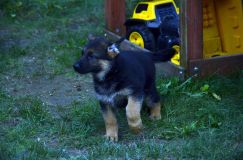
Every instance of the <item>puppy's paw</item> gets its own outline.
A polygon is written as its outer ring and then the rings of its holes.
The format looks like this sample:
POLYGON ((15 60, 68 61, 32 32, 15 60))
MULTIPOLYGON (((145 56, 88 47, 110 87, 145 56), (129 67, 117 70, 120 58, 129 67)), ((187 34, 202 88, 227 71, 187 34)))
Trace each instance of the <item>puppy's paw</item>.
POLYGON ((118 135, 117 134, 113 134, 109 133, 111 134, 106 134, 105 136, 107 140, 114 142, 117 142, 118 140, 118 135))
POLYGON ((155 104, 150 110, 150 116, 149 116, 151 120, 160 120, 161 118, 161 112, 160 114, 161 110, 161 106, 160 103, 155 103, 155 104))
POLYGON ((131 130, 134 134, 139 134, 143 129, 143 127, 142 122, 141 124, 134 126, 136 125, 130 126, 132 125, 129 126, 131 130))
POLYGON ((152 114, 148 117, 152 120, 160 120, 161 119, 161 115, 159 114, 152 114))
POLYGON ((135 134, 139 134, 142 130, 144 128, 136 127, 130 127, 131 131, 135 134))

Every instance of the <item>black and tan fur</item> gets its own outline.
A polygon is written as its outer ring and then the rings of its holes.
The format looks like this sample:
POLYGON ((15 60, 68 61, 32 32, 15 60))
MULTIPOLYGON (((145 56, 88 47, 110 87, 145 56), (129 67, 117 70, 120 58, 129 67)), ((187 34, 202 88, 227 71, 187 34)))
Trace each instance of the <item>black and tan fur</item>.
MULTIPOLYGON (((147 105, 150 109, 150 118, 157 120, 161 118, 160 109, 161 111, 160 98, 155 87, 155 67, 153 59, 158 58, 158 54, 152 54, 147 52, 125 51, 120 50, 120 54, 108 52, 107 48, 112 44, 104 38, 100 37, 91 37, 88 43, 83 50, 83 54, 80 60, 74 64, 74 70, 81 74, 91 73, 92 74, 96 96, 100 102, 100 104, 106 128, 106 137, 113 141, 118 141, 118 125, 114 110, 116 110, 116 102, 122 97, 127 98, 126 113, 128 124, 132 131, 136 133, 140 132, 143 127, 140 112, 144 100, 146 100, 147 105)), ((173 55, 175 51, 172 49, 164 50, 164 53, 159 55, 160 59, 164 61, 169 60, 173 55)))

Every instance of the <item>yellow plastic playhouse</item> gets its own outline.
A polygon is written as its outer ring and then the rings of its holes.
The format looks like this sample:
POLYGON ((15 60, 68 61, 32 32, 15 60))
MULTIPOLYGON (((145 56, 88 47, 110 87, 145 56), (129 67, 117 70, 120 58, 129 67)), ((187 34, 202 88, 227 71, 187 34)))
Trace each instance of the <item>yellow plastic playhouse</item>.
POLYGON ((242 0, 203 0, 203 40, 204 44, 203 48, 204 58, 208 58, 217 56, 228 55, 243 53, 243 27, 242 4, 242 0))

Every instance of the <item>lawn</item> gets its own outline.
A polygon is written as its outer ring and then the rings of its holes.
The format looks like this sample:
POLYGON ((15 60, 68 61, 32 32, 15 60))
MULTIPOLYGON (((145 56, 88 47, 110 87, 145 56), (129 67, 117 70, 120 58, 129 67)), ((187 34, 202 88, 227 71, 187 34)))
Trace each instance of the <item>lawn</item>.
MULTIPOLYGON (((127 124, 124 109, 119 109, 117 115, 119 122, 119 142, 115 143, 107 141, 103 136, 105 132, 104 124, 98 103, 95 98, 90 76, 78 76, 72 69, 72 64, 80 57, 80 51, 85 43, 89 33, 103 34, 104 23, 103 6, 103 1, 73 0, 38 0, 28 1, 2 0, 0 4, 0 119, 0 159, 6 160, 11 159, 93 159, 242 159, 243 155, 243 70, 228 76, 221 76, 213 75, 203 79, 189 78, 182 82, 176 77, 166 78, 158 77, 157 86, 163 101, 162 119, 158 121, 149 121, 145 106, 142 112, 142 119, 145 127, 142 133, 135 135, 130 132, 127 124)), ((128 0, 131 4, 136 2, 128 0)))

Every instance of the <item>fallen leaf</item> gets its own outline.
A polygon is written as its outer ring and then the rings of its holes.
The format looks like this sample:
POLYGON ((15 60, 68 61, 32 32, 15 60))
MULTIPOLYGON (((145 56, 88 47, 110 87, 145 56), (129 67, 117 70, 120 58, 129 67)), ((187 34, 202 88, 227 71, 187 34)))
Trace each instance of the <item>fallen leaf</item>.
POLYGON ((216 99, 220 101, 221 101, 221 97, 215 93, 212 93, 212 96, 216 99))

